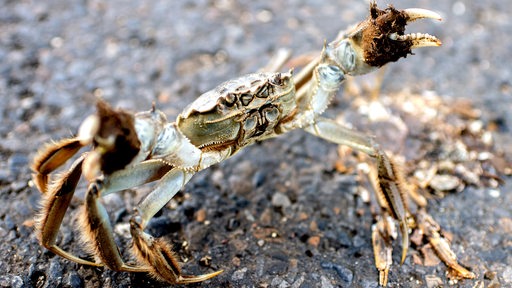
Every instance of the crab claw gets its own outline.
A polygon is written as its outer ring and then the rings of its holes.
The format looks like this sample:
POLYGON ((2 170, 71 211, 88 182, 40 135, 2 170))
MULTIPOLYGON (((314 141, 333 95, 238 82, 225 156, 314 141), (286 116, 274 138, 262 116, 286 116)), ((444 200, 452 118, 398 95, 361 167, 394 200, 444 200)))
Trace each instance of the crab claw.
POLYGON ((441 41, 434 36, 424 33, 415 33, 405 34, 405 29, 408 23, 420 19, 428 18, 429 19, 441 20, 441 16, 435 12, 426 9, 414 8, 402 10, 398 10, 391 6, 383 10, 377 8, 376 2, 370 2, 370 13, 369 17, 343 34, 336 40, 328 44, 324 55, 338 64, 346 74, 353 75, 360 75, 368 73, 377 69, 390 62, 394 62, 412 53, 412 49, 430 46, 441 46, 441 41))
POLYGON ((393 62, 412 53, 412 49, 430 46, 441 46, 441 41, 434 36, 424 33, 415 33, 405 34, 406 25, 411 22, 421 19, 427 19, 442 20, 441 16, 437 13, 426 9, 416 8, 411 8, 403 10, 398 10, 391 6, 383 10, 378 8, 375 2, 370 3, 370 16, 364 21, 358 25, 359 29, 357 29, 353 35, 349 35, 349 38, 353 38, 360 45, 364 55, 365 62, 371 66, 375 66, 379 67, 389 62, 393 62))
MULTIPOLYGON (((434 36, 430 35, 426 33, 413 33, 401 35, 397 32, 395 32, 388 35, 391 40, 402 41, 408 41, 412 42, 411 50, 412 49, 424 47, 436 47, 441 45, 441 41, 434 36)), ((425 9, 417 8, 410 8, 402 11, 403 14, 407 17, 406 21, 411 22, 415 21, 419 19, 432 19, 440 21, 442 20, 442 17, 437 13, 433 11, 425 9)))

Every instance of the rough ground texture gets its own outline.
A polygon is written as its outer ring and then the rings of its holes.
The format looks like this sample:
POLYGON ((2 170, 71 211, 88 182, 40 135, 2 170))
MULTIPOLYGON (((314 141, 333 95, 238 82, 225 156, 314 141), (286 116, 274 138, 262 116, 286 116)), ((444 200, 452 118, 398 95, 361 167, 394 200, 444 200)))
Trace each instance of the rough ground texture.
MULTIPOLYGON (((18 1, 0 0, 0 8, 0 160, 0 287, 164 287, 143 274, 121 273, 77 265, 47 252, 38 245, 31 222, 37 210, 40 193, 30 186, 29 162, 43 143, 75 133, 81 121, 95 110, 94 95, 100 95, 114 106, 136 111, 150 109, 153 101, 172 118, 197 96, 226 80, 255 70, 264 65, 279 47, 291 48, 297 54, 321 49, 324 39, 333 39, 339 30, 367 17, 368 4, 361 1, 333 1, 327 5, 312 0, 296 1, 274 1, 262 4, 255 1, 119 1, 18 1)), ((250 147, 232 159, 197 175, 179 196, 157 215, 149 230, 156 236, 169 237, 182 258, 186 272, 199 274, 223 268, 224 273, 199 287, 377 287, 378 274, 373 265, 370 227, 373 220, 369 207, 356 196, 358 184, 353 173, 340 174, 334 169, 337 157, 335 146, 298 131, 287 136, 250 147), (211 261, 200 260, 208 255, 211 261)), ((390 66, 385 74, 382 93, 392 94, 406 88, 418 92, 431 90, 447 99, 463 97, 471 100, 482 112, 482 123, 495 123, 494 134, 498 147, 511 155, 512 110, 510 55, 512 46, 510 13, 511 1, 451 1, 392 1, 397 8, 422 7, 440 12, 445 20, 441 24, 422 20, 409 29, 436 35, 444 42, 440 49, 424 49, 390 66)), ((445 265, 429 266, 416 265, 409 256, 403 266, 394 265, 390 274, 389 287, 433 287, 437 285, 512 287, 512 178, 508 182, 497 190, 470 186, 463 191, 429 203, 429 212, 452 236, 452 246, 462 264, 478 275, 475 280, 448 282, 445 265)), ((105 205, 110 212, 123 253, 128 257, 129 237, 126 225, 131 209, 151 187, 144 187, 136 191, 127 191, 105 198, 105 205)), ((60 234, 59 245, 86 258, 74 229, 85 186, 81 183, 60 234)), ((337 104, 328 112, 333 118, 342 113, 345 106, 337 104)), ((395 263, 400 262, 398 245, 394 254, 395 263)))

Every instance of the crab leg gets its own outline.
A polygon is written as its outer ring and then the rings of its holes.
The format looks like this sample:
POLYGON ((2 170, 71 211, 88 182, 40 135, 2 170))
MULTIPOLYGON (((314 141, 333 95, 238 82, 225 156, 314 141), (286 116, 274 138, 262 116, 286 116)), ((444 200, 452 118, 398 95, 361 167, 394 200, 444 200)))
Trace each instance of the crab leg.
MULTIPOLYGON (((55 244, 59 229, 81 175, 84 161, 89 154, 85 153, 74 162, 69 170, 60 176, 43 197, 43 208, 36 222, 38 231, 40 231, 38 236, 43 246, 58 255, 72 261, 82 264, 96 266, 103 266, 102 262, 97 263, 82 259, 63 250, 55 244)), ((108 185, 110 178, 107 182, 106 189, 103 191, 102 196, 107 194, 153 181, 159 178, 171 168, 160 160, 153 160, 144 162, 133 167, 132 170, 122 170, 113 174, 114 182, 118 185, 108 185)), ((92 209, 102 209, 93 207, 92 209)))
POLYGON ((387 285, 388 279, 389 270, 392 264, 392 248, 390 239, 395 239, 397 235, 393 221, 393 219, 387 213, 383 213, 378 219, 377 223, 372 225, 372 243, 374 250, 375 265, 379 271, 379 284, 384 287, 387 285))
POLYGON ((110 269, 116 271, 139 272, 147 272, 149 269, 143 266, 142 267, 126 265, 123 260, 114 239, 113 229, 108 218, 108 215, 104 207, 98 202, 101 195, 101 181, 96 181, 95 183, 91 183, 86 194, 85 207, 81 222, 85 229, 82 230, 85 236, 86 242, 91 250, 94 251, 94 256, 102 263, 110 269))
POLYGON ((200 282, 211 278, 221 273, 222 271, 196 276, 182 275, 178 261, 171 248, 171 244, 161 239, 155 239, 143 231, 149 221, 190 179, 195 173, 174 169, 164 162, 159 160, 147 160, 128 169, 118 171, 108 176, 102 181, 97 181, 91 184, 86 195, 85 213, 82 219, 84 237, 90 248, 103 264, 115 271, 144 272, 149 272, 157 278, 171 283, 180 284, 200 282), (99 197, 118 191, 156 180, 160 180, 157 186, 137 207, 134 216, 130 219, 132 237, 134 243, 133 248, 136 256, 143 265, 140 267, 125 265, 113 237, 112 228, 105 210, 99 201, 99 197))
POLYGON ((132 237, 134 242, 133 248, 138 259, 150 268, 150 273, 157 278, 175 284, 182 284, 200 282, 216 276, 222 272, 222 270, 211 273, 196 276, 188 275, 182 275, 178 260, 171 248, 171 244, 162 239, 156 239, 143 231, 149 221, 167 202, 171 200, 178 191, 190 180, 194 173, 177 169, 173 169, 166 174, 161 180, 155 190, 150 193, 138 206, 134 215, 130 220, 132 237))
MULTIPOLYGON (((298 105, 307 108, 312 116, 305 112, 301 122, 292 123, 301 127, 306 126, 305 130, 319 137, 338 144, 349 146, 370 156, 377 161, 377 179, 376 192, 379 198, 385 202, 381 206, 389 211, 394 218, 398 220, 402 237, 402 253, 401 262, 404 262, 409 244, 408 233, 408 226, 406 221, 407 211, 403 184, 404 180, 397 166, 371 138, 342 126, 335 122, 318 116, 326 108, 329 101, 334 97, 346 75, 359 75, 366 74, 408 55, 412 49, 428 46, 438 46, 442 43, 435 37, 428 34, 418 33, 404 34, 407 23, 424 18, 440 20, 440 16, 435 12, 423 9, 408 9, 400 11, 390 6, 384 10, 378 9, 375 2, 370 3, 370 17, 345 32, 340 33, 337 39, 324 46, 321 56, 310 63, 294 78, 296 84, 298 105), (311 126, 304 125, 308 120, 311 126)), ((389 243, 381 243, 377 241, 380 246, 390 249, 389 243)), ((383 266, 388 266, 387 261, 391 259, 384 256, 383 266)), ((375 240, 379 240, 382 235, 376 235, 375 240)), ((384 278, 380 282, 386 282, 384 278)))
POLYGON ((313 125, 305 128, 307 132, 331 142, 342 145, 345 145, 362 152, 377 160, 379 189, 377 193, 386 199, 390 212, 399 222, 402 235, 402 252, 401 263, 405 260, 409 244, 408 235, 408 228, 406 220, 406 209, 404 196, 405 194, 401 187, 401 183, 404 183, 396 165, 388 158, 384 152, 374 140, 356 131, 344 127, 332 120, 321 117, 318 117, 313 125))
MULTIPOLYGON (((374 1, 370 5, 370 17, 356 26, 340 32, 335 40, 326 45, 331 46, 344 40, 350 41, 354 47, 360 47, 356 51, 356 57, 365 61, 371 59, 372 63, 363 70, 356 73, 346 73, 352 75, 365 74, 391 61, 396 61, 401 57, 405 57, 413 49, 430 46, 435 47, 441 45, 441 41, 434 36, 424 33, 418 33, 404 34, 405 26, 409 23, 421 19, 443 20, 438 13, 430 10, 418 8, 411 8, 400 11, 390 7, 384 10, 378 9, 374 1), (385 35, 390 41, 383 43, 375 43, 377 38, 381 38, 385 35), (382 32, 389 25, 394 25, 391 27, 401 31, 382 32), (372 48, 372 46, 378 48, 380 47, 388 49, 384 53, 372 48), (393 59, 389 58, 387 54, 393 54, 393 59)), ((309 82, 312 77, 313 70, 323 61, 322 56, 316 58, 306 65, 294 78, 297 92, 309 82)), ((298 93, 299 94, 306 93, 305 89, 298 93)))
POLYGON ((99 262, 104 264, 112 270, 118 271, 139 272, 147 272, 150 270, 146 266, 138 267, 126 265, 123 261, 113 237, 114 234, 105 209, 99 201, 99 198, 108 194, 154 181, 159 179, 173 168, 161 160, 149 160, 132 166, 128 169, 117 171, 101 180, 98 179, 90 184, 89 188, 86 194, 85 205, 85 210, 82 214, 81 222, 84 229, 80 229, 83 233, 85 241, 98 259, 99 257, 99 262))
POLYGON ((86 155, 84 154, 74 162, 71 168, 60 177, 50 191, 44 193, 42 202, 43 208, 36 222, 39 240, 44 247, 56 254, 62 257, 80 264, 96 266, 104 266, 100 263, 96 263, 79 258, 63 250, 56 245, 56 239, 63 219, 73 195, 82 172, 82 164, 86 155))

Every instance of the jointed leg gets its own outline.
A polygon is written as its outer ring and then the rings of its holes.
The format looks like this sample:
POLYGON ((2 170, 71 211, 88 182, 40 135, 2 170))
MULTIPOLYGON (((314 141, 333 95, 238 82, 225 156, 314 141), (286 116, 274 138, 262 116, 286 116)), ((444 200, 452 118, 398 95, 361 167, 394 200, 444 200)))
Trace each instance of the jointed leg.
POLYGON ((122 259, 120 252, 115 242, 113 230, 106 211, 99 201, 101 194, 101 180, 95 183, 91 183, 86 194, 85 204, 85 208, 81 216, 81 222, 84 229, 81 230, 90 249, 93 253, 98 262, 103 263, 110 269, 116 271, 139 272, 146 272, 150 270, 144 266, 140 267, 126 265, 122 259))
POLYGON ((48 192, 46 185, 44 187, 45 191, 42 202, 43 207, 36 222, 39 240, 43 246, 54 253, 74 262, 81 264, 96 266, 104 266, 100 263, 96 263, 79 258, 63 250, 56 245, 56 240, 63 218, 71 200, 82 172, 82 164, 86 156, 86 153, 76 160, 68 171, 61 175, 59 179, 52 185, 48 192))
MULTIPOLYGON (((103 266, 102 262, 97 263, 82 259, 63 250, 55 244, 58 233, 63 219, 73 195, 78 182, 82 173, 82 167, 84 160, 89 154, 85 153, 73 163, 68 171, 60 175, 51 186, 44 185, 43 207, 37 221, 37 230, 39 233, 39 238, 43 246, 54 253, 74 262, 85 265, 99 266, 103 266)), ((172 168, 161 161, 154 160, 144 162, 137 165, 128 170, 121 170, 111 175, 108 179, 107 184, 102 191, 102 195, 118 191, 153 181, 161 177, 172 168)), ((42 167, 40 171, 46 171, 46 174, 40 173, 36 175, 47 175, 63 163, 63 158, 69 159, 72 155, 69 149, 56 146, 51 151, 40 155, 46 155, 45 161, 40 160, 35 166, 42 167), (60 164, 56 165, 52 160, 59 159, 60 164)), ((93 212, 96 210, 101 210, 96 203, 92 201, 97 193, 91 193, 98 189, 97 184, 93 183, 87 194, 87 200, 90 204, 85 206, 90 210, 91 218, 104 219, 101 221, 108 221, 108 217, 98 218, 101 212, 93 212)), ((90 231, 99 231, 98 233, 104 234, 106 227, 100 228, 96 227, 90 231)), ((93 233, 86 234, 86 239, 97 238, 93 233)), ((107 263, 107 266, 116 266, 116 264, 107 263)), ((60 143, 73 143, 69 140, 60 143)), ((99 257, 101 258, 112 259, 112 257, 99 257)), ((103 250, 113 246, 105 246, 103 250)), ((95 219, 92 223, 98 223, 95 219)), ((118 247, 114 247, 116 251, 118 247)))
POLYGON ((321 138, 338 144, 345 145, 362 152, 376 159, 377 163, 378 182, 379 186, 376 192, 385 199, 390 212, 399 222, 402 235, 402 264, 405 259, 409 243, 408 238, 408 228, 406 220, 406 208, 405 195, 403 185, 404 181, 395 164, 391 161, 380 147, 370 138, 362 134, 344 127, 332 120, 319 117, 314 124, 306 128, 305 130, 321 138))
POLYGON ((105 180, 98 179, 94 182, 90 184, 86 194, 84 210, 82 214, 81 221, 83 228, 81 231, 88 246, 100 263, 102 263, 112 270, 118 271, 137 272, 148 272, 149 268, 145 266, 139 267, 126 265, 122 259, 121 255, 113 237, 114 233, 105 209, 99 200, 101 196, 128 188, 138 186, 159 179, 173 167, 161 161, 155 160, 150 160, 136 165, 127 169, 118 171, 108 176, 105 176, 105 180))
POLYGON ((186 275, 182 275, 180 267, 176 256, 171 249, 171 244, 162 239, 156 239, 143 231, 149 221, 190 179, 194 173, 177 169, 173 169, 164 176, 154 191, 153 191, 140 203, 136 209, 136 213, 130 221, 135 253, 139 260, 149 267, 153 276, 171 283, 180 284, 199 282, 212 278, 221 273, 223 271, 218 271, 208 274, 196 276, 186 275))

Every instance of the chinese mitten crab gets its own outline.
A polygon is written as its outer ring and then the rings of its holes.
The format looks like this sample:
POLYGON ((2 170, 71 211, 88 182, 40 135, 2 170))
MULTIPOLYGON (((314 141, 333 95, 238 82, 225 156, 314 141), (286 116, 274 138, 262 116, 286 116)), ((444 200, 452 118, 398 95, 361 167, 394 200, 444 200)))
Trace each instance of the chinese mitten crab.
POLYGON ((246 75, 226 82, 200 96, 183 111, 174 122, 168 122, 164 114, 156 109, 136 114, 111 109, 104 101, 98 101, 98 113, 87 118, 81 126, 76 137, 48 145, 38 153, 33 162, 34 180, 38 189, 43 193, 42 206, 36 226, 40 242, 49 250, 76 263, 97 266, 105 266, 115 271, 148 272, 158 279, 171 283, 190 283, 203 281, 218 275, 221 271, 195 276, 183 275, 170 243, 147 234, 144 230, 149 221, 192 177, 195 173, 230 157, 252 143, 273 137, 300 128, 314 135, 332 142, 349 146, 374 158, 377 166, 378 195, 385 201, 387 210, 399 223, 402 234, 402 262, 408 247, 408 232, 403 180, 395 164, 372 138, 344 127, 332 120, 320 116, 338 91, 346 76, 366 74, 411 53, 411 49, 427 46, 440 46, 440 41, 433 36, 420 33, 404 34, 406 23, 422 18, 440 19, 439 14, 423 9, 408 9, 400 11, 390 7, 382 11, 372 2, 369 17, 325 46, 320 57, 309 64, 296 77, 292 71, 283 73, 267 72, 246 75), (124 262, 117 246, 107 213, 99 198, 114 192, 138 186, 153 181, 159 181, 155 188, 136 207, 130 222, 134 253, 139 263, 133 266, 124 262), (81 175, 89 182, 81 215, 81 232, 90 252, 94 255, 95 261, 83 259, 65 251, 57 245, 56 240, 61 223, 81 175), (52 172, 70 159, 83 147, 92 144, 92 150, 84 153, 76 159, 68 170, 54 179, 50 178, 52 172))

